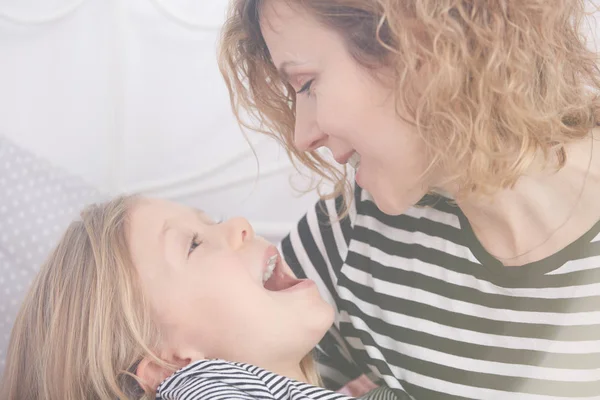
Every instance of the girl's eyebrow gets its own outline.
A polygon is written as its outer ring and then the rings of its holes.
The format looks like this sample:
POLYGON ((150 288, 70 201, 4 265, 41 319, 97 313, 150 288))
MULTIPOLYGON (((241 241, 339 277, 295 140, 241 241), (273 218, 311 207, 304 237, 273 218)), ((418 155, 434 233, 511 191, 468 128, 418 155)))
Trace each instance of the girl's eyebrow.
POLYGON ((200 221, 201 222, 208 225, 212 225, 216 223, 209 217, 207 213, 201 210, 196 208, 192 208, 193 211, 196 216, 200 221))

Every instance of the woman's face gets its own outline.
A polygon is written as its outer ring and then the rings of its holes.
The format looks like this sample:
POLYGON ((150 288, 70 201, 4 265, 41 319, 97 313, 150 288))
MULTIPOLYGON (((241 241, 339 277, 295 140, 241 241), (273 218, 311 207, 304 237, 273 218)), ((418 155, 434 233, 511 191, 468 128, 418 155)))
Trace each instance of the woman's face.
POLYGON ((429 190, 430 183, 420 178, 430 163, 425 154, 425 144, 412 127, 400 120, 395 110, 394 92, 384 83, 391 73, 384 68, 374 71, 368 71, 356 62, 349 53, 342 38, 334 31, 324 26, 300 7, 291 7, 285 1, 267 1, 262 9, 261 29, 273 61, 285 80, 289 82, 297 92, 295 139, 295 145, 301 152, 325 146, 329 148, 337 162, 344 164, 355 151, 360 155, 361 161, 356 180, 359 185, 371 193, 380 209, 388 214, 399 214, 418 201, 429 190), (378 74, 380 80, 373 77, 374 72, 378 74))
POLYGON ((175 203, 144 198, 133 209, 130 217, 129 240, 133 262, 141 278, 143 291, 150 300, 163 333, 164 354, 176 361, 215 358, 250 363, 277 371, 287 368, 286 363, 297 364, 320 340, 333 321, 333 310, 321 297, 314 283, 307 280, 301 281, 283 273, 288 269, 279 258, 276 248, 255 235, 249 223, 243 219, 233 219, 217 224, 201 212, 175 203), (263 283, 270 258, 277 262, 272 278, 263 283))

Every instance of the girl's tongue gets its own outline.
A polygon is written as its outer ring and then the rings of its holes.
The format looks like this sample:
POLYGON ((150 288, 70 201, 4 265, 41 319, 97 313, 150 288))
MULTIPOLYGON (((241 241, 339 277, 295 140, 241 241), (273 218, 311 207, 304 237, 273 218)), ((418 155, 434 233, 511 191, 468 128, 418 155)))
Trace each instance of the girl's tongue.
POLYGON ((295 285, 302 281, 292 277, 285 274, 276 268, 273 274, 264 284, 264 288, 270 291, 282 291, 294 286, 295 285))

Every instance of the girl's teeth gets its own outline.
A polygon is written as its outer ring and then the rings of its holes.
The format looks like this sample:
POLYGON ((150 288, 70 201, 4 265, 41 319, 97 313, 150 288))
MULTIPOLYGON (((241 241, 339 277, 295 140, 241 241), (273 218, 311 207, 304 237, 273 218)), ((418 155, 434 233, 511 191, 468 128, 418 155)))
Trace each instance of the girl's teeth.
POLYGON ((275 268, 278 257, 279 256, 275 255, 270 258, 267 263, 267 268, 263 276, 263 284, 271 277, 275 268))
POLYGON ((360 165, 360 155, 356 152, 354 152, 350 158, 349 158, 347 163, 355 169, 357 169, 360 165))

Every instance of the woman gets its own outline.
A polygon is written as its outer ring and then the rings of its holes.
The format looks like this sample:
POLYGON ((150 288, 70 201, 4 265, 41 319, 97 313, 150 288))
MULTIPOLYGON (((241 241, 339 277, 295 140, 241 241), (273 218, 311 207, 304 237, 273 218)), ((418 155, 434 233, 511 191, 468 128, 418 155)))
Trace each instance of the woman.
POLYGON ((5 400, 153 399, 198 400, 224 398, 285 400, 316 399, 349 399, 344 396, 311 386, 319 381, 309 354, 331 325, 333 313, 312 282, 291 277, 276 248, 255 235, 247 220, 236 218, 217 224, 201 212, 169 202, 126 196, 83 211, 81 220, 73 222, 37 276, 23 304, 13 329, 0 397, 5 400))
POLYGON ((222 33, 220 64, 232 97, 232 105, 241 124, 281 139, 291 156, 336 183, 334 196, 317 204, 282 243, 284 256, 298 276, 313 278, 337 310, 335 328, 323 340, 322 370, 328 387, 336 388, 364 373, 414 399, 565 399, 598 398, 600 387, 600 159, 597 92, 600 88, 596 53, 587 49, 579 29, 584 17, 584 2, 575 0, 351 0, 232 0, 229 17, 222 33), (326 146, 339 164, 350 163, 356 170, 354 192, 348 196, 344 178, 315 151, 326 146), (243 118, 249 113, 257 125, 243 118))

